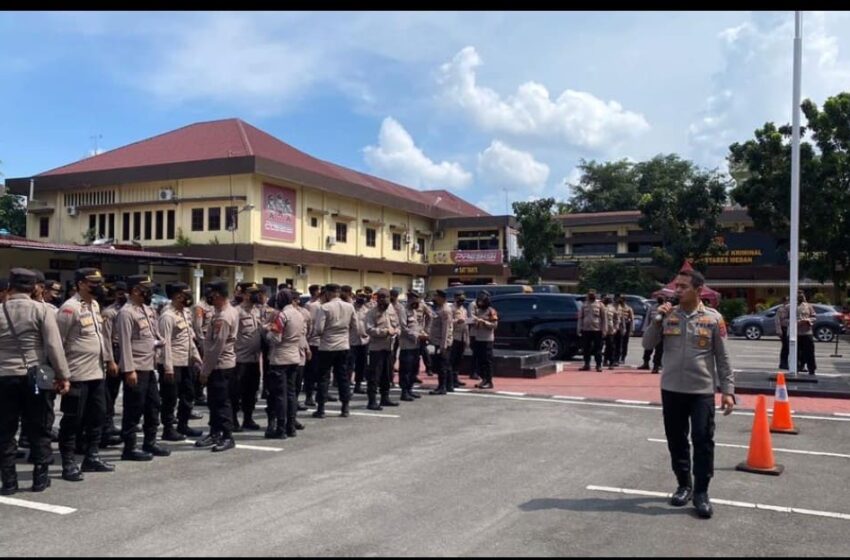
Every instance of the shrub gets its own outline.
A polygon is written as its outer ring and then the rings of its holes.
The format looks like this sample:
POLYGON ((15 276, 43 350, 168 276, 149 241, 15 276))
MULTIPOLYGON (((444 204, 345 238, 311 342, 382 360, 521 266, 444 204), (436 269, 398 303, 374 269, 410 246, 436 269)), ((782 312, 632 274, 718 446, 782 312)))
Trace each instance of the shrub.
POLYGON ((730 323, 734 318, 747 313, 747 304, 745 299, 739 298, 723 298, 718 305, 718 310, 724 318, 727 323, 730 323))

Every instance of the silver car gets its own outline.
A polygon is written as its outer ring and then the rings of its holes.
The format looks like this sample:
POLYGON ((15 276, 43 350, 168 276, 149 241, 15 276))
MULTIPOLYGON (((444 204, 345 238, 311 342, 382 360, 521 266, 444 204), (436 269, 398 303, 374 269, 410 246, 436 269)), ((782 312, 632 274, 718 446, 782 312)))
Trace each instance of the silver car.
MULTIPOLYGON (((734 336, 743 336, 750 340, 757 340, 764 336, 778 336, 775 326, 775 317, 779 304, 758 313, 739 316, 730 323, 730 330, 734 336)), ((816 313, 816 321, 813 327, 813 332, 816 340, 822 342, 832 342, 836 335, 844 332, 843 314, 830 305, 820 304, 812 304, 816 313)))

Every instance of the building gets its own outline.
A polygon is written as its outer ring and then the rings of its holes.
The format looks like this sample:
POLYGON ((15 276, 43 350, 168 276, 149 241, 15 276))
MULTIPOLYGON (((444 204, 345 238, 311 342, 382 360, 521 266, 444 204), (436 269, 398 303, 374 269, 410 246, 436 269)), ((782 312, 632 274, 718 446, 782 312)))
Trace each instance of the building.
MULTIPOLYGON (((252 280, 271 286, 286 282, 305 291, 308 284, 333 282, 355 286, 438 288, 452 281, 505 280, 510 276, 505 261, 515 250, 515 223, 511 217, 494 217, 445 190, 420 191, 314 158, 237 118, 194 124, 32 176, 7 180, 10 191, 29 197, 27 239, 60 246, 130 244, 136 249, 190 259, 180 264, 160 260, 155 273, 190 282, 188 264, 200 270, 196 278, 221 276, 231 281, 252 280), (429 258, 438 259, 429 283, 429 258)), ((61 274, 46 262, 45 272, 61 274)))
MULTIPOLYGON (((726 207, 720 218, 720 237, 728 249, 723 255, 707 258, 706 278, 708 284, 725 298, 744 298, 752 309, 758 303, 775 299, 788 294, 789 269, 787 252, 779 246, 778 239, 770 233, 756 230, 744 207, 726 207)), ((639 264, 661 278, 662 272, 652 265, 651 253, 653 248, 662 246, 659 235, 643 231, 638 222, 642 213, 638 211, 620 211, 615 212, 566 214, 557 216, 565 232, 564 240, 556 244, 557 256, 554 263, 544 273, 543 282, 559 284, 567 291, 574 291, 579 281, 579 264, 587 260, 610 259, 639 264)), ((804 278, 799 285, 808 290, 825 290, 832 287, 804 278)))

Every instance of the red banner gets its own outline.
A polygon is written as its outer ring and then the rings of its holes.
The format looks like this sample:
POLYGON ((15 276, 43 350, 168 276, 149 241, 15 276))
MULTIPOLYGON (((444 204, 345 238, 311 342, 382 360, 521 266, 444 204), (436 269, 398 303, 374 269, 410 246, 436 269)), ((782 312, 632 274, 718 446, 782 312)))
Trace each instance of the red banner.
POLYGON ((287 242, 294 242, 296 235, 296 223, 297 218, 296 191, 292 189, 264 183, 262 187, 262 237, 287 242))

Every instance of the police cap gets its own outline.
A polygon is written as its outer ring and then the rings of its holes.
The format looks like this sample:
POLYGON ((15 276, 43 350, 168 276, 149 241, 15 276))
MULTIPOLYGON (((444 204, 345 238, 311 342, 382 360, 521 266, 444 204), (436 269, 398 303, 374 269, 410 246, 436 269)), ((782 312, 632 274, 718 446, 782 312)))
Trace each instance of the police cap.
POLYGON ((225 279, 218 278, 214 278, 209 282, 204 285, 205 291, 213 291, 218 293, 224 296, 228 296, 228 285, 225 279))
POLYGON ((186 292, 190 290, 188 284, 181 282, 173 283, 166 284, 166 296, 171 299, 173 296, 182 292, 186 292))
POLYGON ((10 286, 16 289, 27 291, 31 291, 34 287, 37 281, 37 276, 35 271, 23 268, 14 268, 10 270, 9 281, 10 286))
POLYGON ((75 282, 85 280, 93 282, 103 282, 104 280, 100 270, 96 268, 87 267, 85 268, 76 269, 74 277, 75 282))
POLYGON ((148 275, 143 274, 139 275, 132 275, 127 277, 127 284, 128 290, 131 290, 137 286, 139 286, 152 289, 153 285, 151 278, 148 275))

